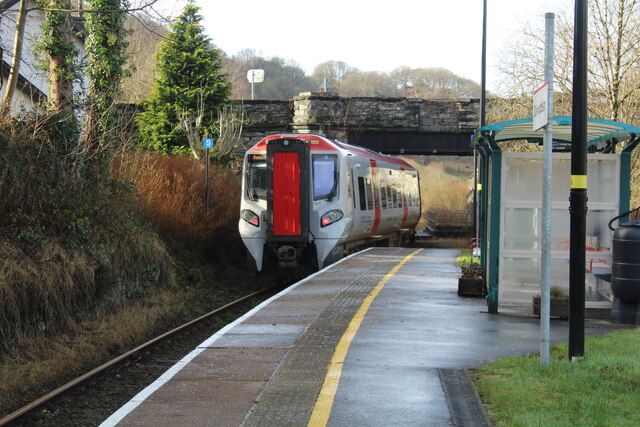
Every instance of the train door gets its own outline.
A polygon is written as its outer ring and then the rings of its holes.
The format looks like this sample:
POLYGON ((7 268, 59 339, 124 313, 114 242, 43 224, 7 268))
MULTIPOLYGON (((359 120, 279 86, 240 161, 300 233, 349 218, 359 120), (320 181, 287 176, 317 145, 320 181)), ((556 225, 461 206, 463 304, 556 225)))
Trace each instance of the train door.
POLYGON ((270 140, 267 149, 267 173, 268 177, 267 206, 267 242, 274 250, 281 263, 286 262, 296 263, 303 248, 309 243, 309 148, 302 140, 292 139, 270 140))

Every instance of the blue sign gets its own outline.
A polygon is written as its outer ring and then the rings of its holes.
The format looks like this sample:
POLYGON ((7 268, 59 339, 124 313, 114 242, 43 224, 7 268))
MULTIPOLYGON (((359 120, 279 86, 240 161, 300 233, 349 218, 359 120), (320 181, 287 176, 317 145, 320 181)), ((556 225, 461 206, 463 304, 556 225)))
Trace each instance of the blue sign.
POLYGON ((213 149, 214 147, 215 142, 213 138, 204 138, 203 141, 203 147, 206 149, 213 149))

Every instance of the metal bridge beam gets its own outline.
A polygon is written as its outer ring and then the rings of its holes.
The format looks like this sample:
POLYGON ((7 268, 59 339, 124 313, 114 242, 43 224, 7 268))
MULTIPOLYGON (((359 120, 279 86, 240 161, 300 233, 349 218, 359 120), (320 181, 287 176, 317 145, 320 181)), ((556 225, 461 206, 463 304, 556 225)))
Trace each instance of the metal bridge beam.
POLYGON ((430 155, 448 155, 469 156, 473 155, 473 150, 470 145, 472 132, 454 132, 428 133, 406 132, 373 132, 367 131, 362 133, 350 135, 349 139, 349 143, 387 154, 430 155))

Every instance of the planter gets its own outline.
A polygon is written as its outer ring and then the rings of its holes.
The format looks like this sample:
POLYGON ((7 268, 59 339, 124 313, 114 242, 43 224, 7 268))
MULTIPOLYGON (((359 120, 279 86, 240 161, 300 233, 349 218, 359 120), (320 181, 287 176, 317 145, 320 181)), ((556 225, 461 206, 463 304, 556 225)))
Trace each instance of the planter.
POLYGON ((458 296, 473 297, 482 297, 486 296, 484 284, 484 280, 481 278, 462 278, 464 277, 458 279, 458 296))
MULTIPOLYGON (((569 299, 565 297, 561 298, 551 297, 550 300, 550 317, 566 320, 569 318, 569 299)), ((540 296, 533 296, 533 314, 540 318, 540 296)))

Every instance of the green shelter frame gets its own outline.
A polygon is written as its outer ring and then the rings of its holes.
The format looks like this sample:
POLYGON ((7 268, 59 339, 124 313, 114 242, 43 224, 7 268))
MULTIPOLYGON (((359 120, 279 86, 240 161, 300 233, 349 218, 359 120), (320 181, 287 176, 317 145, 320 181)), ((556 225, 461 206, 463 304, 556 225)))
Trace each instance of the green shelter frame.
MULTIPOLYGON (((480 263, 485 273, 485 279, 488 291, 487 300, 489 313, 498 313, 499 270, 498 266, 500 254, 500 232, 502 157, 501 143, 520 140, 542 145, 544 134, 544 128, 534 131, 531 117, 520 119, 497 123, 478 128, 474 134, 472 146, 481 158, 479 172, 480 193, 478 206, 479 212, 480 263)), ((629 212, 631 167, 631 153, 640 141, 640 127, 603 119, 587 118, 587 153, 600 153, 615 154, 621 143, 623 147, 619 152, 620 156, 619 195, 619 213, 629 212)), ((563 151, 570 151, 572 126, 572 116, 553 116, 553 130, 554 152, 563 151)))

